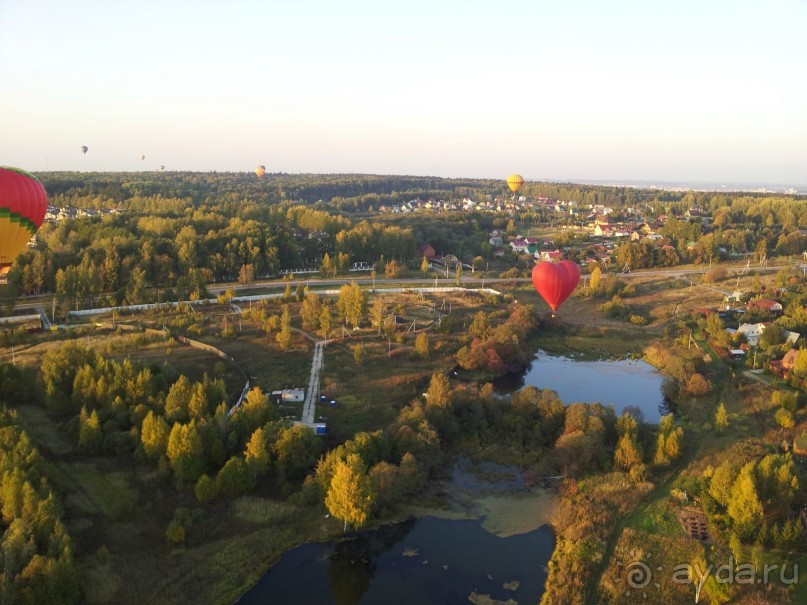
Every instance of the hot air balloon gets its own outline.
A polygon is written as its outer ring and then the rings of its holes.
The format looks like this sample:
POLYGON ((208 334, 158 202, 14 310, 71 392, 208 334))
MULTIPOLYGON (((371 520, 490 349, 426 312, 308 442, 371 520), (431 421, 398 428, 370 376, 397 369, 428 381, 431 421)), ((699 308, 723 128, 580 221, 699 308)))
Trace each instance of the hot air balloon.
POLYGON ((47 207, 47 195, 43 186, 34 176, 18 168, 0 167, 0 275, 7 274, 16 258, 25 248, 28 242, 43 222, 47 207))
POLYGON ((83 154, 86 154, 88 150, 88 147, 86 146, 81 146, 81 150, 83 154))
POLYGON ((164 165, 160 165, 160 170, 161 172, 164 171, 165 167, 164 165))
POLYGON ((515 195, 522 186, 524 182, 524 180, 522 176, 518 174, 513 174, 506 179, 506 183, 513 193, 515 195))
POLYGON ((556 264, 551 262, 540 262, 532 270, 532 280, 534 287, 551 308, 554 316, 558 308, 568 297, 576 287, 580 278, 580 271, 578 265, 571 261, 565 260, 556 264))
POLYGON ((145 155, 143 153, 140 157, 141 161, 145 159, 145 155))
POLYGON ((263 178, 266 172, 266 169, 264 165, 259 165, 255 170, 255 172, 259 179, 263 178))

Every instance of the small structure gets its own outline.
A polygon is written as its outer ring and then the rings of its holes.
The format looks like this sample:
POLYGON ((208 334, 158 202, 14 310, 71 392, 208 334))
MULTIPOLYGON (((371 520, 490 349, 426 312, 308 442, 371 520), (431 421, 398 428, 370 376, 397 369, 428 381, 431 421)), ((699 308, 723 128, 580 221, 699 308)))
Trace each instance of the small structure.
POLYGON ((272 391, 271 396, 272 400, 278 403, 280 402, 287 403, 302 403, 305 399, 305 391, 302 389, 286 389, 282 390, 272 391))
POLYGON ((679 512, 679 519, 685 532, 693 539, 704 542, 709 540, 709 536, 707 520, 705 514, 702 509, 693 507, 686 507, 679 512))
POLYGON ((326 424, 324 423, 318 423, 313 426, 315 434, 315 435, 320 436, 322 436, 326 434, 326 424))
POLYGON ((740 359, 744 359, 746 354, 742 349, 730 349, 729 352, 731 358, 736 360, 740 359))

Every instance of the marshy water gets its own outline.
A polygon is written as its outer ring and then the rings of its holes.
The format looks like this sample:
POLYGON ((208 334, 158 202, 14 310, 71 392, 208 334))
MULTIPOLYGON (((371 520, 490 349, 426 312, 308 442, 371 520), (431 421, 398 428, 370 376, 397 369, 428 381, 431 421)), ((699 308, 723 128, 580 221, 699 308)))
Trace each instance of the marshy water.
POLYGON ((475 465, 461 458, 453 467, 448 480, 440 483, 446 505, 438 509, 407 507, 400 512, 413 518, 329 542, 303 544, 285 553, 253 587, 240 598, 239 605, 316 603, 325 605, 382 604, 425 604, 478 603, 535 603, 540 601, 546 580, 546 566, 554 549, 555 537, 547 521, 553 507, 553 496, 546 491, 529 486, 517 468, 485 463, 475 465))
POLYGON ((391 605, 468 603, 470 598, 489 597, 503 603, 511 599, 519 603, 535 603, 540 600, 546 580, 545 567, 554 549, 554 537, 551 529, 545 525, 533 531, 502 538, 484 529, 480 520, 422 517, 360 533, 348 539, 323 543, 307 543, 288 551, 239 602, 240 605, 275 604, 312 604, 325 605, 380 604, 391 605))
MULTIPOLYGON (((518 469, 485 463, 474 466, 460 459, 444 487, 447 507, 441 510, 408 508, 414 518, 328 542, 303 544, 283 554, 254 587, 242 596, 238 605, 330 604, 437 605, 457 603, 537 603, 543 594, 547 565, 556 543, 552 530, 546 523, 553 506, 551 494, 527 485, 518 469)), ((618 414, 628 407, 641 410, 646 422, 658 422, 664 410, 663 377, 656 369, 641 360, 581 361, 539 353, 525 373, 509 377, 497 385, 500 391, 512 391, 527 385, 556 390, 564 403, 585 402, 613 404, 618 414)))

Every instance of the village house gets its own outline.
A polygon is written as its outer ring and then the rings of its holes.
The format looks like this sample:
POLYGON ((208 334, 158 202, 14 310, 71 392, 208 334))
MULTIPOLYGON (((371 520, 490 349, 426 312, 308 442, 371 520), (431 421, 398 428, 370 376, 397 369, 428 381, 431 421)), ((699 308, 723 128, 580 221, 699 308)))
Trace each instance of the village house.
POLYGON ((419 244, 418 248, 419 256, 424 257, 429 260, 434 259, 437 255, 435 249, 429 243, 419 244))
POLYGON ((746 305, 747 311, 768 312, 774 314, 781 314, 783 310, 782 304, 774 300, 760 298, 756 298, 749 301, 746 305))
POLYGON ((781 377, 786 377, 788 373, 794 369, 798 353, 798 349, 790 349, 781 360, 771 361, 769 365, 772 373, 781 377))
POLYGON ((563 260, 563 255, 562 251, 557 249, 550 251, 537 251, 534 253, 534 257, 543 261, 554 262, 558 261, 563 260))
POLYGON ((764 323, 751 324, 747 323, 743 323, 735 330, 727 329, 728 332, 733 335, 741 335, 745 337, 748 344, 754 347, 758 345, 760 339, 766 328, 766 324, 764 323))

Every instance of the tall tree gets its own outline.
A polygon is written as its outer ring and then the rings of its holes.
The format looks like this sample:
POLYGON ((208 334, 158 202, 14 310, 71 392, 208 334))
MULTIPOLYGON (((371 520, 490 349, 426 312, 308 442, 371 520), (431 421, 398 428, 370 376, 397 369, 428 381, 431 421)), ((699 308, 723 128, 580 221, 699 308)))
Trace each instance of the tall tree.
POLYGON ((343 532, 347 530, 348 525, 358 528, 365 524, 373 503, 372 484, 365 464, 357 454, 349 454, 344 461, 338 461, 325 500, 325 504, 331 514, 336 518, 344 522, 343 532))
POLYGON ((276 336, 276 340, 282 350, 286 351, 291 348, 292 340, 291 324, 290 313, 288 305, 284 305, 281 317, 281 322, 280 329, 276 336))
POLYGON ((339 311, 343 315, 345 322, 351 324, 355 329, 360 326, 362 317, 365 315, 367 302, 365 294, 355 281, 341 287, 337 304, 339 311))
POLYGON ((718 407, 716 412, 715 419, 715 429, 721 433, 727 428, 729 424, 728 415, 725 407, 723 403, 721 402, 718 407))

